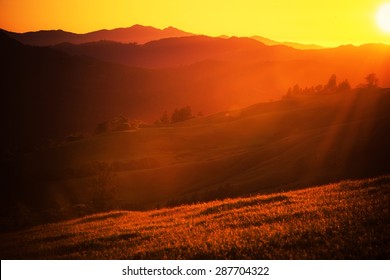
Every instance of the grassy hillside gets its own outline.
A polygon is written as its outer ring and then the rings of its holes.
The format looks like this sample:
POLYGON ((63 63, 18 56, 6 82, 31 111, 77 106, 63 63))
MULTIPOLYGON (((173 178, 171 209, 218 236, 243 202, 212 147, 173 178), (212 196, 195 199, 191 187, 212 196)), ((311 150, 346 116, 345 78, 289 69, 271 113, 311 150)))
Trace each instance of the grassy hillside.
POLYGON ((59 223, 40 226, 17 232, 0 235, 0 259, 390 259, 390 175, 376 178, 358 181, 345 181, 338 183, 304 190, 218 201, 144 212, 114 211, 59 223))
MULTIPOLYGON (((350 92, 320 96, 312 96, 255 105, 244 109, 230 111, 196 119, 166 127, 148 127, 134 131, 114 132, 90 137, 6 160, 7 171, 3 178, 2 215, 5 219, 13 219, 15 204, 20 203, 33 213, 29 218, 31 224, 75 217, 74 207, 80 204, 90 206, 94 196, 93 189, 99 177, 92 168, 97 161, 111 167, 112 181, 107 183, 117 188, 112 194, 116 201, 111 209, 142 210, 259 193, 265 194, 336 182, 347 179, 372 177, 390 173, 390 119, 388 115, 390 96, 388 89, 370 92, 350 92)), ((89 214, 102 209, 90 209, 83 214, 89 214)), ((13 227, 9 221, 7 227, 13 227)))

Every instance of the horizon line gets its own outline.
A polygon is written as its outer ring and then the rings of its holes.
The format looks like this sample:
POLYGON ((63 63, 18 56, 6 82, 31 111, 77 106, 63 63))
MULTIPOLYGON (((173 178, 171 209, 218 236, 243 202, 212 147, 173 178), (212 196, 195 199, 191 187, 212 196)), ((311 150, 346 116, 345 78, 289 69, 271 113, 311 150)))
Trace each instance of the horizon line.
POLYGON ((214 38, 220 38, 224 37, 233 38, 249 38, 258 41, 252 37, 261 37, 265 39, 273 41, 278 44, 273 44, 275 45, 296 44, 300 44, 308 46, 311 45, 326 49, 331 48, 335 48, 345 46, 353 46, 357 47, 367 45, 383 45, 390 46, 389 44, 382 42, 362 42, 358 43, 348 42, 336 43, 314 42, 299 41, 285 40, 278 40, 274 38, 268 37, 262 35, 256 34, 245 36, 247 35, 226 35, 229 33, 225 33, 218 35, 211 35, 207 34, 195 33, 178 28, 172 25, 167 26, 162 28, 149 25, 145 25, 136 23, 130 26, 125 26, 110 28, 104 28, 92 30, 83 33, 71 31, 64 29, 60 28, 56 29, 41 29, 35 30, 19 31, 11 30, 0 27, 0 29, 9 32, 21 34, 42 32, 59 31, 81 35, 102 31, 111 31, 121 29, 129 29, 138 26, 146 28, 151 28, 156 29, 162 31, 166 30, 170 28, 178 30, 182 32, 189 33, 195 36, 204 36, 214 38))

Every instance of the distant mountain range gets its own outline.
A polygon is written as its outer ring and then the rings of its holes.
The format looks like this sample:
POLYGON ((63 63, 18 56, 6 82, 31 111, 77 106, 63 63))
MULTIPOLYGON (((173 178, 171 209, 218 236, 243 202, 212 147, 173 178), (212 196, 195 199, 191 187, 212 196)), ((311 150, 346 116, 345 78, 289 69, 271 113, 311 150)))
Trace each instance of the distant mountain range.
POLYGON ((298 84, 303 87, 326 83, 332 74, 336 74, 338 81, 348 78, 353 86, 365 82, 364 77, 370 73, 376 73, 382 87, 390 87, 390 77, 387 72, 390 67, 390 46, 384 45, 346 46, 330 49, 308 50, 299 50, 281 45, 269 46, 250 38, 215 38, 204 36, 189 36, 181 38, 166 38, 140 45, 111 42, 94 42, 82 44, 63 43, 52 47, 41 47, 25 45, 9 37, 9 32, 0 32, 0 55, 2 71, 0 89, 3 94, 3 101, 1 107, 1 125, 8 133, 2 136, 3 141, 14 144, 20 141, 65 135, 76 131, 92 131, 98 122, 108 120, 121 114, 133 118, 154 121, 166 110, 171 111, 178 107, 190 105, 196 114, 199 110, 207 114, 250 105, 257 102, 279 99, 291 86, 298 84))
MULTIPOLYGON (((332 63, 340 66, 333 68, 335 73, 344 68, 351 70, 351 66, 359 60, 360 69, 354 69, 352 75, 357 74, 361 75, 360 68, 365 71, 368 67, 381 76, 383 68, 389 61, 390 45, 370 44, 356 47, 351 45, 341 46, 336 48, 300 50, 283 45, 268 46, 254 39, 233 37, 227 39, 203 36, 198 35, 179 38, 166 38, 141 45, 102 41, 75 45, 77 44, 63 43, 52 47, 73 55, 90 56, 98 59, 130 66, 146 68, 171 68, 190 65, 204 61, 226 61, 246 65, 266 62, 270 63, 281 62, 303 62, 314 61, 327 64, 332 63)), ((388 80, 387 72, 382 79, 382 81, 388 80)))
POLYGON ((302 50, 311 49, 322 49, 323 47, 319 45, 313 44, 305 44, 290 42, 280 42, 276 41, 260 36, 251 36, 251 38, 263 43, 269 46, 279 45, 283 45, 291 47, 298 49, 304 49, 302 50))
MULTIPOLYGON (((160 29, 149 26, 135 25, 127 28, 118 28, 110 30, 100 30, 82 34, 78 34, 61 30, 48 30, 22 33, 8 32, 5 32, 11 37, 25 44, 37 46, 50 46, 57 45, 62 43, 81 44, 100 41, 110 41, 128 44, 129 43, 144 44, 148 42, 168 38, 176 38, 194 36, 195 34, 183 31, 173 27, 169 27, 164 29, 160 29)), ((304 44, 289 42, 280 42, 259 36, 252 36, 251 38, 270 46, 279 45, 283 45, 299 49, 321 49, 321 46, 313 44, 304 44)), ((223 35, 218 37, 219 38, 228 39, 232 37, 223 35)))
POLYGON ((298 55, 298 50, 284 46, 267 46, 255 40, 248 38, 241 38, 233 37, 226 39, 217 38, 199 35, 180 38, 167 38, 151 42, 141 45, 102 41, 82 44, 77 44, 65 43, 53 46, 54 48, 68 53, 74 55, 91 56, 102 60, 139 67, 150 68, 165 68, 189 65, 207 60, 222 61, 230 61, 242 63, 254 63, 262 61, 271 61, 291 59, 298 55))
POLYGON ((74 44, 79 44, 98 41, 112 41, 124 43, 132 43, 143 44, 150 41, 158 40, 163 38, 180 37, 193 36, 193 34, 171 27, 160 29, 148 26, 136 25, 128 28, 120 28, 109 30, 102 30, 81 34, 72 33, 61 30, 53 30, 30 32, 23 33, 7 32, 8 36, 26 44, 38 46, 50 46, 66 42, 74 44))

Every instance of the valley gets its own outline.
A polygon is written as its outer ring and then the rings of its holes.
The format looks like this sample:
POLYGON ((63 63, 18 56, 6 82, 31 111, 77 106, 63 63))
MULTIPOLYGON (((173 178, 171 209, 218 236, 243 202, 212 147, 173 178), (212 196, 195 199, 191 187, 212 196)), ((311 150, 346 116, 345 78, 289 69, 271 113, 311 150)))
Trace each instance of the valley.
POLYGON ((259 36, 239 37, 197 35, 171 27, 163 29, 136 25, 132 27, 77 34, 60 30, 19 33, 0 30, 0 56, 3 70, 0 78, 1 106, 0 168, 1 172, 0 255, 6 259, 356 259, 388 258, 390 146, 390 46, 385 44, 347 45, 326 49, 314 44, 282 43, 259 36))

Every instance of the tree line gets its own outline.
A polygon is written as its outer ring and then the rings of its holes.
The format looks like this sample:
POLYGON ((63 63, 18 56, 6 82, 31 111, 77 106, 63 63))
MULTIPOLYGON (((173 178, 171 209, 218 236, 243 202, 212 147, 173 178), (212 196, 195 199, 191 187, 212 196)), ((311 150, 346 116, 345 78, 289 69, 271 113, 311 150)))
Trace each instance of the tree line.
MULTIPOLYGON (((282 96, 282 99, 289 99, 295 96, 304 95, 313 95, 330 94, 344 92, 351 90, 352 88, 347 78, 339 83, 337 81, 337 76, 334 74, 332 74, 327 83, 323 85, 321 84, 315 86, 307 87, 301 87, 297 84, 287 90, 286 94, 282 96)), ((378 88, 379 80, 374 72, 365 77, 365 83, 358 86, 358 88, 373 89, 378 88)))
MULTIPOLYGON (((192 110, 190 106, 186 106, 181 108, 177 108, 173 111, 171 115, 169 115, 167 110, 163 112, 162 116, 157 120, 155 121, 155 125, 167 125, 185 121, 189 120, 193 118, 192 110)), ((202 113, 198 113, 199 116, 202 113)))

